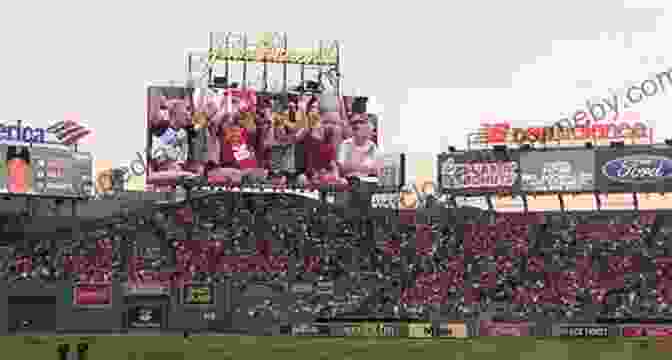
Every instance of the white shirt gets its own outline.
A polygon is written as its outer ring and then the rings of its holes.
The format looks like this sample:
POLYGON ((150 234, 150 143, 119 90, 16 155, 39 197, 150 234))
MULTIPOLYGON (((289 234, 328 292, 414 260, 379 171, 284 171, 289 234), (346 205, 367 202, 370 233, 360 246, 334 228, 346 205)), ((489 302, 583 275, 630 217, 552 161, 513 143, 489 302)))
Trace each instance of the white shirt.
MULTIPOLYGON (((188 143, 187 132, 183 129, 179 129, 175 134, 174 140, 170 141, 171 142, 166 141, 166 137, 157 136, 153 136, 152 143, 152 150, 151 154, 153 159, 161 162, 166 161, 186 161, 188 157, 188 143)), ((165 131, 174 131, 176 130, 169 129, 165 131)))
POLYGON ((374 164, 376 160, 377 146, 369 139, 365 144, 361 146, 356 145, 353 138, 349 138, 338 146, 338 154, 337 159, 340 164, 360 164, 369 162, 370 164, 374 164))

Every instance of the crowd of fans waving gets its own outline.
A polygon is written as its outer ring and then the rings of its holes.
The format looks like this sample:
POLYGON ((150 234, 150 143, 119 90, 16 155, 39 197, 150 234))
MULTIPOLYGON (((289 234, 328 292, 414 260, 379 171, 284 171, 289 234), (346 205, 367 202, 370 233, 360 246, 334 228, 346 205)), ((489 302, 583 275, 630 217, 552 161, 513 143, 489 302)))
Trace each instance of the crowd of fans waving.
POLYGON ((161 187, 171 186, 177 178, 188 176, 204 176, 213 185, 247 182, 303 186, 335 185, 346 186, 349 178, 376 176, 381 168, 377 146, 377 117, 366 112, 367 98, 302 93, 263 94, 247 89, 230 88, 223 90, 210 89, 195 93, 183 89, 173 94, 162 88, 152 88, 149 100, 148 128, 151 135, 148 183, 161 187))
POLYGON ((260 284, 278 290, 283 296, 268 296, 255 303, 237 303, 234 311, 251 318, 266 317, 279 321, 294 317, 320 317, 371 316, 426 319, 435 314, 445 318, 468 319, 486 314, 509 321, 543 318, 555 321, 587 321, 596 317, 623 318, 664 317, 672 312, 672 252, 668 214, 663 211, 501 214, 470 208, 440 208, 409 212, 389 209, 369 209, 359 212, 297 196, 225 193, 195 200, 191 206, 159 206, 144 214, 130 214, 122 221, 88 229, 66 242, 46 240, 3 247, 0 270, 6 281, 71 279, 76 282, 164 282, 176 287, 193 281, 214 283, 229 281, 238 292, 260 284))

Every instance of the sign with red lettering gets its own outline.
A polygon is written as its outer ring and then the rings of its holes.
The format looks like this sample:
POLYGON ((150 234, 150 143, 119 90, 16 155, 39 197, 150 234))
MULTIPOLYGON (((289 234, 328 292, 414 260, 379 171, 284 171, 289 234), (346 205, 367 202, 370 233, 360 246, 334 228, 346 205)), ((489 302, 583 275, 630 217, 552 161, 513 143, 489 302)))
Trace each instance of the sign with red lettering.
POLYGON ((450 190, 458 191, 462 190, 472 192, 510 192, 517 185, 519 177, 518 171, 519 167, 518 161, 511 159, 481 158, 475 158, 468 153, 460 153, 456 154, 449 154, 439 158, 440 180, 440 187, 444 190, 450 190))
POLYGON ((565 144, 590 142, 597 143, 603 143, 611 141, 627 141, 634 144, 650 144, 653 136, 652 131, 644 122, 610 122, 612 123, 595 124, 589 127, 566 128, 556 127, 545 127, 513 128, 508 124, 484 125, 479 132, 480 143, 484 145, 503 145, 542 144, 565 144))

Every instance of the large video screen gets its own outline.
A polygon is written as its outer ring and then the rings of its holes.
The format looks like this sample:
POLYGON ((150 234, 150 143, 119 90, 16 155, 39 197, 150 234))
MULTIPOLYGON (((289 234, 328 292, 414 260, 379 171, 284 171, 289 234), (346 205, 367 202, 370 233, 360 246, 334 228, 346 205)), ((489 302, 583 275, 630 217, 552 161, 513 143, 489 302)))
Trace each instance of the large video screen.
POLYGON ((41 147, 0 144, 0 193, 46 195, 72 197, 86 197, 92 195, 92 179, 93 161, 90 153, 73 152, 64 149, 41 147))
POLYGON ((357 183, 378 185, 397 190, 401 179, 401 160, 392 159, 390 154, 383 154, 378 147, 378 116, 367 111, 368 98, 300 93, 265 93, 240 88, 197 90, 169 87, 149 87, 148 92, 148 136, 147 182, 159 186, 171 186, 179 177, 206 176, 210 185, 248 184, 273 186, 284 185, 291 187, 318 187, 325 185, 346 189, 357 179, 357 183))
POLYGON ((669 192, 672 184, 672 149, 667 148, 637 147, 625 148, 617 148, 601 149, 597 151, 595 168, 597 173, 596 182, 598 190, 603 193, 626 193, 653 192, 660 193, 669 192))
POLYGON ((579 150, 565 150, 538 152, 520 152, 521 178, 521 190, 527 192, 553 192, 560 191, 575 192, 594 191, 594 151, 587 149, 579 150))

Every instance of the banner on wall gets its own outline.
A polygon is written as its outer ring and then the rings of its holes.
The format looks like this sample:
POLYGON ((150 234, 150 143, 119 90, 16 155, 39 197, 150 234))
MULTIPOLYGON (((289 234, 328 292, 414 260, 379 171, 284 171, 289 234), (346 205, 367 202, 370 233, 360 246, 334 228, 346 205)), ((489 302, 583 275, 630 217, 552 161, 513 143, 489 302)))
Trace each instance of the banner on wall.
POLYGON ((592 192, 594 188, 594 175, 595 161, 594 151, 589 149, 582 149, 578 150, 560 150, 539 152, 525 151, 520 153, 521 179, 521 190, 525 192, 592 192))

